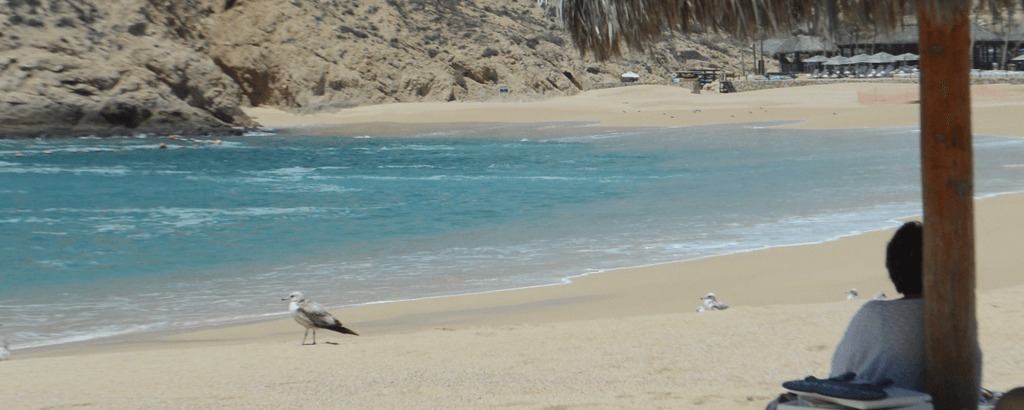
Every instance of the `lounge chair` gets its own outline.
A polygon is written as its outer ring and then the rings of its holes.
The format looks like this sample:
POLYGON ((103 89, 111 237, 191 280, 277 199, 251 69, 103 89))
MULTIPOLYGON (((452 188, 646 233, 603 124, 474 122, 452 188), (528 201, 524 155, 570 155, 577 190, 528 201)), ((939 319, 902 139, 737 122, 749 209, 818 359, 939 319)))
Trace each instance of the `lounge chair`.
POLYGON ((807 75, 808 78, 818 78, 817 76, 819 72, 819 70, 817 69, 815 69, 814 72, 807 75))

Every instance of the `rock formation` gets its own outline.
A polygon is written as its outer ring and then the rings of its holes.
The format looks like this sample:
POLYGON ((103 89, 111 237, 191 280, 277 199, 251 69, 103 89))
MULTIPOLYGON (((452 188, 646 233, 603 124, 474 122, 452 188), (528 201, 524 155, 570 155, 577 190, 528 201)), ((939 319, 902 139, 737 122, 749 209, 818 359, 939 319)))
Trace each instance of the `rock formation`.
POLYGON ((0 135, 65 135, 69 133, 191 132, 257 125, 239 109, 246 106, 269 106, 305 113, 369 104, 424 101, 497 101, 499 87, 506 87, 513 102, 575 93, 619 81, 619 74, 632 70, 642 75, 641 82, 666 82, 673 70, 712 66, 739 72, 739 43, 724 37, 706 35, 666 38, 646 53, 635 53, 622 60, 603 64, 579 56, 554 18, 529 0, 7 0, 0 4, 0 135))

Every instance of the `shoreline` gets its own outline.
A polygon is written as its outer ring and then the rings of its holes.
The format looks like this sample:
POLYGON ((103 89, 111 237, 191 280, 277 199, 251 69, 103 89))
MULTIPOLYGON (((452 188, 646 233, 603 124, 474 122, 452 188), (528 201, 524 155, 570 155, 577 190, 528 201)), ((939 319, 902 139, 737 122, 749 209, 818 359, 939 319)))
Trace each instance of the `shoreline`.
MULTIPOLYGON (((557 283, 416 298, 367 302, 355 305, 328 307, 336 316, 346 316, 352 311, 370 311, 360 316, 370 318, 369 322, 381 322, 374 311, 403 312, 417 311, 411 305, 449 305, 448 300, 487 298, 491 295, 501 294, 498 299, 522 299, 515 292, 534 292, 546 294, 546 299, 558 299, 564 297, 551 297, 560 293, 574 294, 579 292, 558 290, 563 287, 571 287, 581 282, 602 281, 608 276, 615 277, 613 282, 622 280, 621 276, 636 272, 661 272, 686 268, 695 265, 729 265, 738 259, 763 260, 763 254, 784 253, 804 254, 817 252, 818 247, 842 248, 849 242, 862 242, 867 238, 874 242, 884 244, 897 226, 839 236, 816 242, 788 244, 756 249, 744 250, 677 261, 638 266, 614 268, 564 277, 557 283)), ((263 333, 271 328, 277 329, 294 325, 284 310, 280 313, 268 314, 262 317, 252 317, 229 323, 203 325, 185 328, 135 332, 84 340, 18 349, 14 350, 19 356, 35 358, 42 357, 59 357, 110 352, 122 349, 156 348, 170 341, 204 339, 206 335, 226 335, 235 331, 263 333)), ((761 298, 748 294, 749 300, 744 303, 731 302, 732 306, 762 307, 779 305, 786 306, 826 303, 836 297, 812 296, 796 302, 774 298, 761 298)), ((1024 192, 1010 192, 975 198, 976 207, 989 201, 1010 202, 1024 205, 1024 192)), ((428 325, 406 327, 396 324, 382 322, 371 324, 372 329, 383 330, 382 334, 429 331, 428 325)), ((978 291, 989 291, 1006 287, 1024 286, 1024 277, 1017 280, 1004 278, 978 286, 978 291)), ((895 295, 894 290, 883 273, 874 278, 860 277, 861 282, 878 287, 888 295, 895 295)), ((636 312, 631 316, 642 316, 667 313, 661 310, 636 312)), ((897 221, 921 220, 920 215, 899 217, 897 221)), ((873 295, 872 291, 860 295, 866 299, 873 295)), ((565 321, 578 321, 580 318, 566 318, 565 321)), ((582 320, 603 319, 599 316, 582 320)))
MULTIPOLYGON (((872 93, 896 95, 917 84, 846 83, 804 86, 798 89, 784 88, 732 94, 694 94, 679 87, 650 85, 596 90, 572 96, 525 103, 402 103, 356 107, 332 113, 297 115, 273 109, 255 108, 247 110, 249 116, 266 118, 277 134, 337 135, 340 130, 354 134, 371 133, 391 137, 424 130, 448 131, 462 129, 476 129, 512 123, 538 124, 531 112, 557 110, 557 117, 545 122, 554 127, 578 127, 620 128, 635 130, 654 128, 703 126, 733 123, 763 124, 779 122, 769 127, 824 129, 843 128, 864 124, 836 115, 814 121, 796 117, 808 115, 807 106, 818 106, 818 110, 846 109, 861 112, 852 116, 876 115, 893 110, 918 109, 914 104, 875 106, 860 104, 858 99, 867 86, 872 93), (678 124, 667 123, 671 116, 657 114, 699 105, 707 105, 678 124), (654 116, 625 114, 625 118, 606 118, 603 113, 629 106, 653 112, 654 116), (724 117, 724 112, 741 112, 744 105, 750 106, 749 117, 724 117), (657 120, 650 124, 637 121, 646 118, 657 120), (366 120, 387 119, 381 123, 366 120), (755 103, 761 111, 753 113, 755 103), (780 112, 779 118, 767 115, 780 112), (738 96, 751 97, 737 101, 738 96), (794 91, 810 91, 792 95, 794 91), (703 116, 705 110, 713 115, 703 116)), ((202 325, 180 329, 165 329, 128 333, 92 339, 17 349, 24 354, 46 354, 51 351, 84 349, 145 339, 159 339, 170 335, 249 325, 289 319, 250 317, 226 324, 202 325)), ((560 282, 517 288, 389 301, 376 301, 334 308, 342 310, 358 309, 376 305, 412 302, 421 300, 515 291, 540 287, 553 287, 595 274, 583 273, 562 278, 560 282)), ((976 111, 1005 105, 1006 95, 1024 94, 1024 87, 1006 84, 996 91, 986 90, 971 102, 976 111)), ((626 270, 643 269, 773 249, 763 248, 701 257, 696 259, 603 270, 600 274, 626 270)), ((893 127, 916 126, 917 115, 898 117, 893 127)), ((778 246, 774 248, 811 246, 851 237, 842 235, 823 242, 802 243, 778 246)), ((887 127, 869 121, 875 129, 887 127)), ((1022 195, 1016 192, 995 196, 1022 195)), ((1019 136, 1024 137, 1024 129, 1019 129, 1019 136)), ((497 137, 518 138, 510 135, 497 137)))
MULTIPOLYGON (((130 335, 14 351, 14 359, 0 364, 0 376, 12 393, 3 399, 11 409, 77 406, 99 408, 205 408, 218 406, 270 409, 302 402, 303 408, 596 408, 731 408, 759 410, 781 390, 781 381, 827 376, 832 352, 854 312, 878 290, 897 297, 884 269, 884 248, 895 227, 806 244, 787 245, 572 277, 571 283, 360 305, 331 312, 359 337, 323 331, 316 346, 298 346, 304 329, 288 317, 204 328, 130 335), (732 307, 724 312, 693 312, 708 291, 732 307), (846 301, 844 291, 857 287, 864 300, 846 301)), ((681 95, 661 89, 625 88, 631 94, 595 93, 525 104, 513 110, 486 103, 356 108, 333 114, 331 127, 374 126, 373 118, 402 120, 388 124, 461 124, 481 118, 502 122, 527 122, 548 116, 583 122, 621 112, 623 97, 644 113, 600 123, 615 127, 671 127, 668 108, 690 114, 695 126, 740 121, 739 110, 750 108, 744 122, 776 120, 771 114, 805 121, 789 127, 831 129, 867 124, 877 127, 916 126, 918 105, 862 106, 840 94, 861 91, 856 83, 741 93, 745 102, 728 95, 681 95), (705 98, 704 115, 692 111, 692 99, 705 98)), ((1003 392, 1024 380, 1024 350, 1015 345, 1024 335, 1024 276, 1018 274, 1024 264, 1024 193, 1016 192, 975 199, 978 335, 985 359, 982 386, 1003 392)), ((1024 99, 984 96, 975 100, 975 130, 982 134, 1024 137, 1024 131, 995 120, 1024 115, 1024 99)), ((279 117, 307 123, 324 118, 312 116, 279 117)), ((1006 86, 1005 92, 1024 92, 1024 86, 1006 86)), ((878 92, 898 94, 900 84, 878 92)))

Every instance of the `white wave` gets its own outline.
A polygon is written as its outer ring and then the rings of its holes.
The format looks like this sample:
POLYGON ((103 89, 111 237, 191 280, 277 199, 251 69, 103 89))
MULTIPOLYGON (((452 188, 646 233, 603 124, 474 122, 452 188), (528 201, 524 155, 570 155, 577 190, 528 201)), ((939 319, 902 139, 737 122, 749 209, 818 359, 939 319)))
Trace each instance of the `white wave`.
POLYGON ((456 150, 456 148, 451 146, 439 146, 417 145, 404 145, 406 146, 386 147, 381 147, 379 151, 405 150, 426 151, 437 151, 441 150, 445 151, 452 150, 456 150))
POLYGON ((360 189, 352 188, 348 188, 340 186, 325 184, 300 184, 298 185, 290 184, 276 187, 274 191, 305 192, 346 192, 361 191, 360 189))
POLYGON ((0 219, 0 223, 28 223, 51 224, 61 222, 61 220, 57 219, 34 217, 27 217, 23 218, 18 218, 0 219))
POLYGON ((286 168, 282 168, 274 170, 257 172, 257 173, 264 174, 281 175, 294 176, 307 174, 316 170, 316 168, 296 167, 290 167, 286 168))
POLYGON ((131 169, 123 166, 107 167, 92 167, 70 168, 47 166, 32 166, 28 167, 22 166, 16 167, 8 167, 0 168, 0 173, 29 174, 52 174, 69 173, 78 175, 87 174, 93 174, 113 176, 124 176, 131 173, 131 169))
POLYGON ((431 169, 438 168, 432 165, 383 165, 377 167, 380 169, 420 169, 424 168, 431 169))

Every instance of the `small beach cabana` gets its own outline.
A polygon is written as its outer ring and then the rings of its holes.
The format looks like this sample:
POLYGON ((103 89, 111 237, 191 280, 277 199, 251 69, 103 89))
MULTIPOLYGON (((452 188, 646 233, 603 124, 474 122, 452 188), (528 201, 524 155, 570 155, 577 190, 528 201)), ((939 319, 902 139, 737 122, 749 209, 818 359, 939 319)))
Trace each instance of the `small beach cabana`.
MULTIPOLYGON (((935 410, 977 409, 980 386, 975 291, 974 194, 969 69, 972 44, 970 14, 972 2, 935 0, 748 0, 730 1, 703 0, 558 0, 558 12, 574 44, 585 55, 591 52, 599 62, 621 56, 623 46, 636 50, 647 50, 655 40, 671 31, 689 33, 695 28, 726 32, 749 40, 759 34, 777 35, 810 26, 835 39, 841 23, 876 27, 882 32, 897 32, 906 16, 917 16, 918 47, 921 52, 920 90, 922 195, 924 218, 924 246, 925 364, 926 392, 932 395, 935 410)), ((1013 14, 1016 4, 1008 0, 977 0, 979 4, 997 15, 1007 8, 1013 14)))
POLYGON ((836 49, 835 45, 830 41, 816 36, 798 35, 792 37, 764 40, 763 45, 764 53, 768 54, 779 61, 781 72, 796 72, 803 70, 803 62, 807 61, 801 59, 803 55, 831 52, 836 49), (792 55, 792 59, 787 58, 788 55, 792 55))

